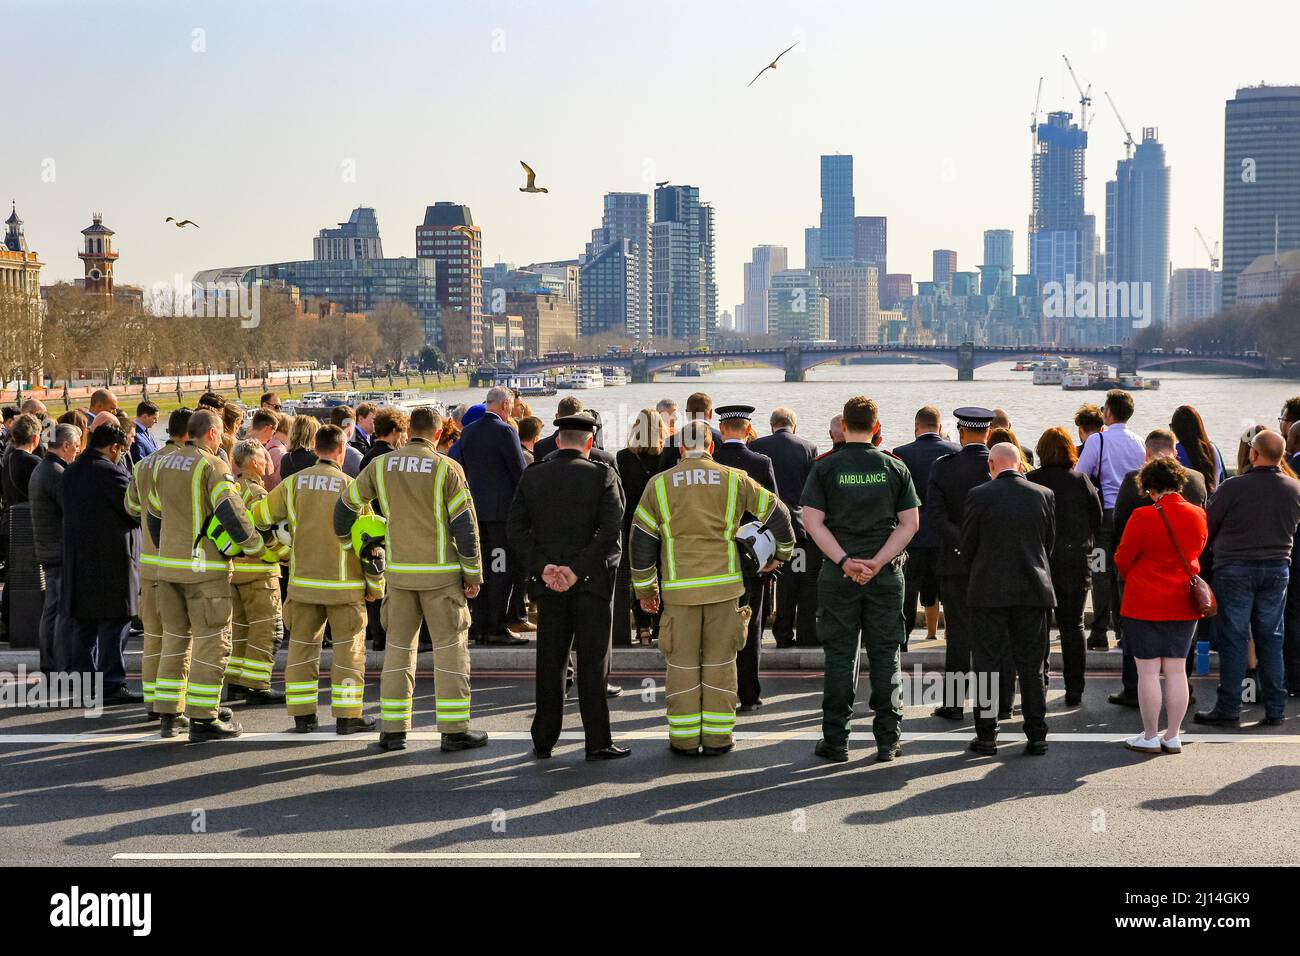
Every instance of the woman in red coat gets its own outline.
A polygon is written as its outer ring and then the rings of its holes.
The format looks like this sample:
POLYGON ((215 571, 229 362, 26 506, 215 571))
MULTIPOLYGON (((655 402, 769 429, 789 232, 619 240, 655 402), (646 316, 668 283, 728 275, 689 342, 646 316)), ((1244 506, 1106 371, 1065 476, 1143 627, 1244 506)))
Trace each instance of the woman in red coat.
POLYGON ((1115 554, 1115 565, 1124 585, 1121 609, 1126 647, 1135 659, 1138 672, 1138 698, 1145 732, 1125 741, 1129 749, 1148 754, 1181 753, 1179 729, 1188 705, 1188 685, 1185 674, 1186 659, 1199 617, 1192 598, 1188 571, 1199 573, 1199 556, 1208 538, 1205 511, 1185 501, 1180 493, 1188 474, 1174 458, 1157 458, 1142 468, 1137 481, 1153 505, 1134 510, 1115 554), (1157 734, 1161 705, 1160 674, 1165 675, 1165 707, 1168 723, 1163 739, 1157 734))

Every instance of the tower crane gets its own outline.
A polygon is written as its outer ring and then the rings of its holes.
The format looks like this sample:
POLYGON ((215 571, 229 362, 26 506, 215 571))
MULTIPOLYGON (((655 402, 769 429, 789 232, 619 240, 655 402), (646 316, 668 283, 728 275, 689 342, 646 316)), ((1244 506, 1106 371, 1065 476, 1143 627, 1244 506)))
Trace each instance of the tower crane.
POLYGON ((1079 128, 1086 132, 1088 128, 1087 108, 1093 103, 1090 95, 1091 83, 1085 90, 1080 83, 1067 56, 1063 54, 1062 56, 1068 71, 1079 95, 1080 113, 1079 128))
POLYGON ((1135 142, 1128 128, 1118 110, 1110 94, 1106 90, 1105 95, 1118 121, 1126 136, 1125 144, 1126 152, 1126 159, 1131 158, 1135 142))
POLYGON ((1036 133, 1038 122, 1038 118, 1041 101, 1041 96, 1044 78, 1041 75, 1038 82, 1038 89, 1034 109, 1031 115, 1031 121, 1030 128, 1031 134, 1036 133))
POLYGON ((1217 271, 1220 267, 1220 260, 1218 255, 1219 249, 1219 244, 1216 240, 1212 251, 1210 246, 1198 227, 1193 227, 1199 240, 1206 252, 1210 260, 1211 267, 1211 271, 1217 271))

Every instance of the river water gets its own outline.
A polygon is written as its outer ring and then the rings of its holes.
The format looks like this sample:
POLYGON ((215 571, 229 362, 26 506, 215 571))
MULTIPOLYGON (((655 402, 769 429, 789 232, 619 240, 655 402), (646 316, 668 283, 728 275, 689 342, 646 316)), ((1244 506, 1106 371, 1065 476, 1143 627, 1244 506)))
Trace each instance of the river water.
MULTIPOLYGON (((767 416, 778 404, 793 408, 799 419, 799 432, 823 449, 830 446, 826 427, 848 397, 861 393, 873 398, 879 406, 885 445, 890 448, 911 440, 914 413, 921 405, 935 404, 943 414, 946 431, 955 435, 954 409, 966 404, 1005 408, 1021 444, 1033 449, 1042 430, 1061 424, 1074 436, 1073 417, 1077 407, 1086 402, 1100 403, 1103 391, 1064 391, 1058 386, 1033 386, 1031 372, 1012 372, 1013 362, 978 368, 974 382, 957 382, 954 369, 930 364, 823 366, 810 370, 805 383, 785 383, 780 370, 763 368, 718 370, 701 377, 676 377, 662 373, 655 383, 560 392, 555 396, 529 399, 532 410, 550 426, 557 400, 565 394, 578 394, 585 406, 598 410, 605 424, 604 446, 612 451, 624 445, 628 425, 642 407, 652 407, 660 398, 674 398, 682 408, 689 393, 706 390, 716 406, 744 402, 756 406, 755 426, 760 435, 768 433, 767 416)), ((1256 421, 1274 428, 1284 399, 1300 393, 1300 381, 1182 373, 1169 371, 1151 374, 1162 382, 1159 390, 1135 392, 1136 412, 1130 426, 1141 435, 1154 428, 1168 426, 1172 411, 1181 404, 1191 404, 1200 411, 1212 440, 1220 447, 1226 462, 1234 462, 1239 436, 1256 421)), ((446 404, 483 401, 484 390, 438 391, 436 398, 446 404)))

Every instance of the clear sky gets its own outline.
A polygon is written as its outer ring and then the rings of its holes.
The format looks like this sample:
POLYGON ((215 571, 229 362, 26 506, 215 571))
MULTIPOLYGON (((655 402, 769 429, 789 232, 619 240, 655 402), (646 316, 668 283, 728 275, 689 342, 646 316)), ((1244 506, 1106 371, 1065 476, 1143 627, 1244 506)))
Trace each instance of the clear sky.
POLYGON ((1239 84, 1300 82, 1300 4, 1262 0, 1243 5, 1206 2, 871 2, 498 0, 119 2, 0 1, 5 106, 0 121, 0 189, 15 199, 48 281, 82 276, 77 235, 98 209, 118 235, 118 281, 146 285, 203 268, 311 258, 311 237, 362 204, 376 207, 386 256, 411 255, 424 206, 440 199, 468 203, 484 234, 484 262, 574 258, 599 222, 602 193, 611 190, 651 191, 656 180, 695 184, 716 209, 719 308, 732 309, 742 296, 742 267, 755 243, 785 244, 793 266, 803 264, 802 229, 818 222, 818 155, 854 153, 857 214, 889 216, 889 270, 929 279, 932 248, 957 249, 959 269, 980 263, 984 228, 1014 229, 1017 271, 1026 269, 1030 144, 1029 119, 1040 74, 1044 110, 1078 106, 1061 53, 1093 88, 1087 205, 1103 229, 1105 181, 1123 154, 1123 136, 1102 92, 1110 90, 1135 137, 1157 125, 1172 168, 1172 254, 1175 267, 1207 264, 1192 230, 1198 224, 1212 241, 1221 235, 1223 108, 1239 84), (532 164, 549 195, 521 195, 520 158, 532 164), (748 90, 750 77, 795 38, 801 44, 748 90), (163 222, 170 214, 202 225, 181 231, 163 222))

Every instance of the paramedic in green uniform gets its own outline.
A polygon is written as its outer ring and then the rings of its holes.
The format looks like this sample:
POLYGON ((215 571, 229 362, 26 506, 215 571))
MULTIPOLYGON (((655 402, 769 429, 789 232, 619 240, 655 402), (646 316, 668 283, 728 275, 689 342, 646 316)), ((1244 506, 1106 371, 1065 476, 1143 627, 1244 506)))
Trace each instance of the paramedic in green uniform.
POLYGON ((831 761, 846 761, 858 670, 859 649, 865 647, 870 671, 873 730, 881 762, 900 756, 901 693, 900 648, 905 636, 902 623, 904 584, 902 553, 919 526, 919 498, 905 463, 871 444, 879 413, 875 402, 860 395, 849 400, 842 409, 845 443, 836 454, 816 460, 804 486, 801 502, 806 530, 825 557, 818 579, 818 634, 824 649, 823 738, 814 752, 831 761))

